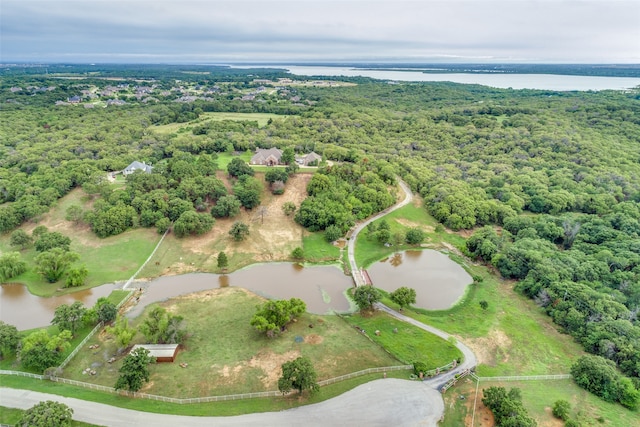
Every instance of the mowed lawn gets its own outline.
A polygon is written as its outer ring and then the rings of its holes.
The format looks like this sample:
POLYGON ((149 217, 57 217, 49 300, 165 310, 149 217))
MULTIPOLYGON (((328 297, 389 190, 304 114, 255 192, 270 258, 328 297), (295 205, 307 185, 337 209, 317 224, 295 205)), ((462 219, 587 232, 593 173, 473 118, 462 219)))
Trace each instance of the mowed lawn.
MULTIPOLYGON (((318 374, 318 380, 326 379, 372 367, 394 366, 402 364, 337 316, 324 316, 305 314, 289 326, 281 336, 271 339, 253 329, 249 323, 257 306, 265 299, 239 288, 221 288, 175 298, 159 304, 174 314, 183 316, 189 336, 175 362, 151 365, 151 380, 142 391, 149 393, 181 398, 244 393, 277 389, 282 364, 299 356, 310 358, 318 374)), ((87 343, 65 370, 63 377, 110 386, 115 384, 122 361, 122 355, 112 364, 106 363, 116 352, 116 343, 107 334, 100 333, 87 343), (96 372, 95 376, 82 375, 83 370, 91 366, 96 372), (100 345, 97 349, 89 349, 94 344, 100 345)), ((139 333, 132 343, 144 343, 144 337, 139 333)), ((136 325, 145 317, 144 313, 131 324, 136 325)))

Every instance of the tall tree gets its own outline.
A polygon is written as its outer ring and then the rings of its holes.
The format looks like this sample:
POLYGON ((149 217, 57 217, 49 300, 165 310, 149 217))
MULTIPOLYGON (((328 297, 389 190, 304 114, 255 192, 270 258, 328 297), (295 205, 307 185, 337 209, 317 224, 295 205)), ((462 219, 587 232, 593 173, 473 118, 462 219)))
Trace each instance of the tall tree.
POLYGON ((0 282, 5 282, 12 278, 17 276, 23 273, 27 270, 27 266, 26 262, 22 260, 18 252, 9 252, 0 256, 0 282))
POLYGON ((361 311, 370 310, 376 302, 379 302, 381 298, 380 292, 372 286, 366 285, 364 286, 359 286, 355 289, 354 294, 354 300, 361 311))
POLYGON ((22 341, 22 346, 19 352, 19 357, 22 365, 27 368, 35 370, 39 372, 43 372, 48 368, 56 366, 62 361, 62 353, 69 347, 72 336, 71 331, 65 330, 54 336, 49 336, 46 330, 40 329, 25 337, 22 341))
POLYGON ((7 354, 15 352, 18 346, 19 340, 18 330, 15 326, 8 324, 0 320, 0 359, 4 358, 7 354))
POLYGON ((116 390, 124 389, 135 392, 141 389, 145 382, 148 382, 150 377, 150 373, 148 365, 151 363, 155 363, 155 358, 150 356, 148 351, 149 350, 139 347, 124 358, 121 368, 119 369, 120 375, 115 385, 116 390))
POLYGON ((301 300, 297 298, 292 298, 288 300, 271 300, 266 302, 261 306, 259 306, 250 323, 257 330, 266 333, 269 338, 273 337, 283 331, 287 324, 292 321, 295 317, 300 315, 306 311, 306 304, 301 300))
POLYGON ((238 221, 234 223, 229 231, 229 235, 236 241, 241 241, 245 239, 249 234, 249 226, 242 222, 238 221))
POLYGON ((278 381, 278 388, 283 394, 288 392, 292 389, 297 389, 300 395, 305 390, 309 390, 312 395, 319 390, 319 386, 317 382, 317 374, 310 360, 305 357, 299 357, 292 361, 286 362, 281 366, 282 370, 282 375, 278 381))
POLYGON ((56 308, 53 319, 51 323, 57 326, 60 331, 67 330, 71 332, 73 336, 81 323, 84 315, 86 313, 86 309, 80 301, 76 301, 70 305, 62 304, 56 308))
POLYGON ((38 273, 41 273, 48 282, 53 283, 57 282, 64 274, 70 265, 80 257, 76 252, 68 252, 60 248, 54 248, 52 249, 41 253, 35 257, 35 261, 38 273))
POLYGON ((411 304, 415 304, 416 300, 416 293, 415 289, 406 287, 400 287, 391 293, 390 296, 391 300, 398 304, 401 310, 411 304))

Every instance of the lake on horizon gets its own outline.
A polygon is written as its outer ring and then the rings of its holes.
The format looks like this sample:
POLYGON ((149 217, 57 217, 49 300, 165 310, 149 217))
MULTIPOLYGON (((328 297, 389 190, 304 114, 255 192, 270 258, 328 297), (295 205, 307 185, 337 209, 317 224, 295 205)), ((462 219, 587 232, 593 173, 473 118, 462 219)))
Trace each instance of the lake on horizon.
POLYGON ((248 66, 242 65, 232 65, 233 68, 275 68, 286 69, 292 74, 303 76, 362 77, 369 77, 382 80, 397 81, 428 82, 451 82, 465 84, 477 84, 497 88, 552 90, 557 91, 589 91, 612 90, 624 90, 640 86, 640 78, 624 77, 580 76, 552 74, 485 73, 425 73, 418 71, 382 70, 349 67, 325 66, 261 65, 248 66))

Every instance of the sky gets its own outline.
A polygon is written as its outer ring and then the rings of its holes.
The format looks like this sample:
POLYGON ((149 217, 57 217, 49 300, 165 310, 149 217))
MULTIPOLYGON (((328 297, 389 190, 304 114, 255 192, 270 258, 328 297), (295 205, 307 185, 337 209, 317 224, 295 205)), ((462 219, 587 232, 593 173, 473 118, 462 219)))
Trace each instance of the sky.
POLYGON ((0 62, 127 63, 360 62, 456 62, 479 63, 488 62, 557 63, 640 63, 640 0, 344 0, 340 1, 298 0, 281 1, 267 0, 2 0, 0 4, 0 62))

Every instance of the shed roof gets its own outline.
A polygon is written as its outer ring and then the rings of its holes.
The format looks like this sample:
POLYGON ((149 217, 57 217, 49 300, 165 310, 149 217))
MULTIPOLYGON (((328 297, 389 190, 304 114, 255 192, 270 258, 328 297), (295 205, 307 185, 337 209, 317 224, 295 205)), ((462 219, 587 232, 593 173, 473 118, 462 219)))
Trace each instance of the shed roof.
POLYGON ((152 357, 161 358, 173 358, 178 348, 179 344, 137 344, 132 347, 131 352, 140 347, 147 349, 152 357))

